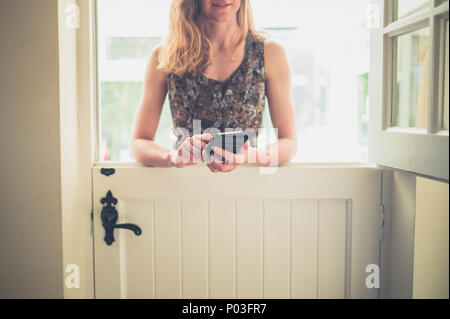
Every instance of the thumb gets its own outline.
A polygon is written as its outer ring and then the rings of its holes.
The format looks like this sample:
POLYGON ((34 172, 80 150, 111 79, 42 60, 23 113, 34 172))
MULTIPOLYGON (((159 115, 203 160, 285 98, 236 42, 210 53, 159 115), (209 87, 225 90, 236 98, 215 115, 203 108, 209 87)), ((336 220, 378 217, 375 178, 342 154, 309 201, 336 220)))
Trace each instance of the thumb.
POLYGON ((177 166, 181 164, 183 162, 183 158, 182 157, 178 155, 178 151, 171 151, 170 156, 170 160, 173 166, 177 166))

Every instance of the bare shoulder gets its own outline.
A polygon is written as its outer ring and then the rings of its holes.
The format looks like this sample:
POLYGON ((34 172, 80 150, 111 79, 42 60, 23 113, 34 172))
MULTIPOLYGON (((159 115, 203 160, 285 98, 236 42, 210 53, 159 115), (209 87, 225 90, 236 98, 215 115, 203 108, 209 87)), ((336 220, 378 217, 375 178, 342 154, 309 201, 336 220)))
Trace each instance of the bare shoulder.
POLYGON ((266 70, 267 75, 269 76, 274 73, 278 73, 277 70, 285 70, 287 66, 287 59, 285 50, 283 46, 277 42, 272 40, 266 40, 264 43, 264 51, 266 70))
POLYGON ((161 81, 164 81, 167 75, 164 71, 159 68, 159 67, 161 60, 161 55, 163 51, 164 45, 162 44, 154 48, 151 53, 149 59, 147 66, 146 77, 147 80, 153 79, 153 80, 157 79, 161 81))
POLYGON ((285 51, 282 45, 277 42, 273 40, 265 40, 264 45, 265 56, 274 57, 281 55, 285 55, 285 51))
POLYGON ((157 67, 160 64, 161 60, 161 55, 163 51, 164 47, 164 44, 160 44, 153 49, 150 55, 150 64, 157 67))

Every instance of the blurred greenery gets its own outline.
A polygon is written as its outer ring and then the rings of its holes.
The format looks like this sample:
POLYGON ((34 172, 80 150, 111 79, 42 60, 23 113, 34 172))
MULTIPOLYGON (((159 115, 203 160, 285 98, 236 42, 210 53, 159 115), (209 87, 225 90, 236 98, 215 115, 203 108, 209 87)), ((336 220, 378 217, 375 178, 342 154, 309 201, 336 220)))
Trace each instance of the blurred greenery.
MULTIPOLYGON (((106 160, 115 161, 123 160, 124 156, 120 152, 127 153, 129 145, 134 117, 141 96, 142 82, 103 82, 101 85, 101 112, 102 134, 102 141, 109 149, 109 156, 106 160)), ((172 148, 174 141, 172 130, 172 120, 167 99, 163 108, 157 133, 155 137, 155 142, 167 148, 172 148)), ((102 154, 102 160, 104 159, 102 154)))
POLYGON ((366 73, 359 76, 358 81, 359 79, 359 93, 358 91, 359 99, 359 120, 360 126, 359 130, 360 132, 359 136, 361 144, 368 144, 368 119, 369 113, 368 106, 369 84, 369 73, 366 73))
MULTIPOLYGON (((326 126, 328 109, 327 99, 328 89, 327 70, 317 64, 315 53, 311 48, 297 48, 291 34, 292 30, 269 30, 270 37, 282 43, 287 49, 292 70, 296 85, 293 91, 294 103, 296 107, 296 123, 300 135, 306 134, 309 127, 315 125, 326 126)), ((108 158, 101 154, 101 160, 118 161, 126 161, 130 159, 128 150, 135 113, 139 103, 142 92, 142 82, 138 81, 130 82, 122 81, 118 82, 104 82, 100 83, 101 95, 101 104, 102 146, 108 148, 108 158)), ((154 47, 160 43, 162 39, 158 37, 120 37, 106 39, 106 60, 115 60, 124 59, 129 61, 146 59, 154 47)), ((358 76, 359 90, 358 94, 359 104, 359 114, 358 128, 360 145, 367 145, 368 127, 368 107, 367 103, 369 74, 365 73, 358 76)), ((166 148, 172 148, 176 140, 174 135, 171 114, 168 99, 166 99, 163 108, 155 138, 156 143, 166 148)), ((268 128, 273 128, 267 103, 266 102, 263 127, 268 128)), ((269 141, 267 137, 268 131, 263 131, 258 141, 259 146, 265 146, 269 141)))
POLYGON ((148 55, 162 40, 162 38, 158 37, 141 38, 137 37, 132 37, 120 38, 114 37, 116 38, 107 38, 106 42, 107 50, 107 59, 111 60, 124 59, 146 59, 148 55))
POLYGON ((103 142, 109 149, 109 155, 108 160, 116 161, 120 160, 120 151, 128 145, 135 111, 139 101, 140 94, 142 87, 142 83, 136 82, 103 82, 101 85, 101 110, 102 136, 103 142))

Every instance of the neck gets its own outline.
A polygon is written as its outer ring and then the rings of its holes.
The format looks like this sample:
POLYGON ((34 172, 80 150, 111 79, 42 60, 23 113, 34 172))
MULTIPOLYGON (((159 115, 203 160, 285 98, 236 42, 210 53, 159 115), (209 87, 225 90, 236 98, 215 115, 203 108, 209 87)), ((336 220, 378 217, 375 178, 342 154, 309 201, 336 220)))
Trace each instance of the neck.
POLYGON ((239 28, 234 18, 230 21, 221 23, 210 21, 205 22, 205 26, 206 32, 213 45, 213 49, 218 50, 229 49, 236 45, 236 41, 238 40, 239 36, 239 28))

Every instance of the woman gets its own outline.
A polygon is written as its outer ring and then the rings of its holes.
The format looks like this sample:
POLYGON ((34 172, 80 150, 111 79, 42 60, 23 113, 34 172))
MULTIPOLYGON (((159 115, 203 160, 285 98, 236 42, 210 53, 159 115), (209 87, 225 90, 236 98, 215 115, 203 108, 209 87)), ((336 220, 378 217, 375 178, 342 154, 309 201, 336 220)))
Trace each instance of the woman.
POLYGON ((139 162, 151 166, 180 168, 205 161, 212 172, 230 172, 243 163, 253 163, 266 166, 273 164, 275 158, 278 165, 289 162, 295 154, 297 148, 293 106, 290 89, 290 73, 285 52, 279 44, 266 40, 254 30, 252 14, 249 0, 173 0, 170 21, 170 32, 166 43, 153 51, 146 71, 142 97, 137 111, 130 150, 132 157, 139 162), (237 155, 214 147, 214 152, 225 158, 226 162, 219 161, 215 156, 209 157, 204 150, 213 135, 203 133, 211 128, 221 131, 229 129, 239 129, 256 132, 237 155), (174 150, 168 150, 154 143, 154 139, 166 94, 168 93, 174 126, 186 134, 180 134, 178 142, 174 150), (274 127, 278 129, 278 138, 276 142, 264 148, 256 148, 256 140, 257 130, 261 127, 266 95, 268 100, 271 119, 274 127), (201 132, 195 128, 196 123, 201 126, 201 132))

